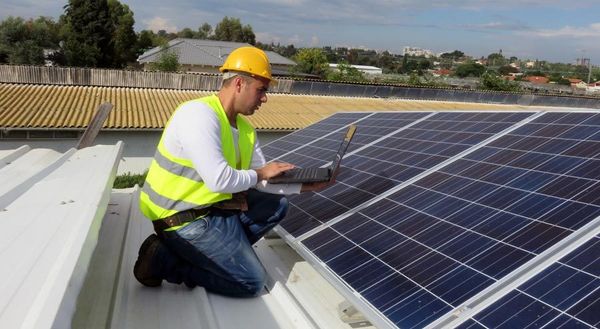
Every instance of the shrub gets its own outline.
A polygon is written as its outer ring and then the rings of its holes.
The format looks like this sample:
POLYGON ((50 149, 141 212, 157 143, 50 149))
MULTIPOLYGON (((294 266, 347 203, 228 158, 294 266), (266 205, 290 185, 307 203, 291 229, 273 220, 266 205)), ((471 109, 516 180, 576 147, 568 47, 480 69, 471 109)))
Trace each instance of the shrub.
POLYGON ((133 187, 136 185, 143 186, 147 173, 147 171, 142 174, 132 174, 129 172, 117 176, 114 181, 113 188, 118 189, 128 188, 133 187))

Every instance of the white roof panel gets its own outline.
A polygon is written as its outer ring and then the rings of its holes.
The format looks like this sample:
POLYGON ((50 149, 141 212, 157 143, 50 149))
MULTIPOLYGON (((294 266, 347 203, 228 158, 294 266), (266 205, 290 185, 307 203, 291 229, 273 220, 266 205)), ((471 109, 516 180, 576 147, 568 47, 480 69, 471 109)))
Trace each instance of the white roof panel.
POLYGON ((0 235, 0 276, 0 328, 149 328, 350 328, 334 310, 344 299, 280 239, 263 239, 254 246, 269 275, 268 288, 257 298, 230 298, 206 292, 203 288, 189 288, 164 282, 161 288, 148 288, 138 283, 131 274, 139 246, 152 230, 151 224, 138 210, 137 189, 111 190, 123 146, 120 142, 115 145, 102 145, 60 153, 48 150, 25 147, 0 153, 0 199, 6 202, 0 209, 0 222, 4 223, 0 235))

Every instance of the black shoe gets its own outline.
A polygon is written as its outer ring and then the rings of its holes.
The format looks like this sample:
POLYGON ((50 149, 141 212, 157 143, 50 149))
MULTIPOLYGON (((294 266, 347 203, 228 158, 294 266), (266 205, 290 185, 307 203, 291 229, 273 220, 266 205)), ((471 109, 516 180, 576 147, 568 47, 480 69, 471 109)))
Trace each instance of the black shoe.
POLYGON ((151 234, 142 244, 138 253, 138 258, 135 263, 133 272, 136 279, 142 284, 149 287, 156 287, 161 285, 162 279, 153 275, 152 272, 152 262, 161 242, 156 234, 151 234))

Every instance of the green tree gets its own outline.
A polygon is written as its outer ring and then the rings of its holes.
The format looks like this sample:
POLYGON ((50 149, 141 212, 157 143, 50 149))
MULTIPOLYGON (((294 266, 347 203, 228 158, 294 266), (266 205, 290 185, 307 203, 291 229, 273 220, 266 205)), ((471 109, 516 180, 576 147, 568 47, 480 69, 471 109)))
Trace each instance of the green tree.
POLYGON ((442 53, 440 56, 441 59, 449 59, 455 61, 456 61, 464 57, 465 56, 464 52, 457 50, 452 51, 454 52, 442 53))
POLYGON ((0 63, 23 64, 43 64, 45 59, 44 54, 44 49, 56 49, 58 46, 58 36, 59 26, 50 18, 44 17, 40 17, 34 20, 30 19, 26 21, 19 17, 14 17, 10 16, 0 23, 0 63))
POLYGON ((293 57, 297 64, 292 70, 292 73, 304 73, 317 75, 321 77, 325 77, 328 69, 328 63, 327 58, 325 54, 321 49, 317 48, 305 48, 299 50, 297 54, 293 57))
POLYGON ((127 5, 123 4, 116 0, 108 0, 109 11, 112 24, 114 30, 114 34, 112 39, 114 48, 114 53, 113 62, 111 66, 119 68, 125 67, 127 64, 135 61, 138 55, 136 46, 137 38, 133 28, 135 21, 132 12, 127 5))
POLYGON ((63 49, 68 65, 74 66, 93 67, 110 67, 113 63, 114 50, 113 37, 115 29, 111 19, 107 0, 70 0, 65 7, 65 13, 61 18, 64 24, 63 34, 65 38, 64 48, 63 49))
POLYGON ((207 39, 211 37, 212 35, 212 27, 210 24, 206 23, 203 24, 203 25, 199 27, 198 32, 198 38, 203 39, 207 39))
POLYGON ((250 25, 246 25, 242 27, 241 36, 241 41, 244 42, 254 45, 256 44, 256 38, 252 28, 250 25))
POLYGON ((528 70, 530 71, 526 71, 525 74, 527 76, 546 76, 546 74, 539 70, 528 70))
POLYGON ((138 51, 138 56, 147 50, 148 50, 159 45, 159 43, 155 40, 158 38, 154 33, 153 31, 149 30, 142 30, 138 35, 137 45, 138 51))
POLYGON ((175 72, 179 71, 180 67, 179 58, 178 54, 174 52, 169 50, 163 45, 161 52, 161 54, 158 61, 149 65, 150 69, 153 70, 168 72, 175 72))
POLYGON ((487 58, 488 64, 488 66, 502 66, 506 64, 506 58, 500 53, 491 53, 493 54, 489 54, 487 58))
POLYGON ((472 62, 474 63, 465 63, 457 66, 456 70, 455 71, 455 75, 462 78, 469 77, 478 77, 482 75, 485 71, 485 67, 483 65, 479 64, 472 62))
POLYGON ((504 79, 496 73, 492 71, 489 71, 482 74, 480 81, 480 87, 485 90, 506 91, 518 91, 521 89, 519 84, 515 82, 509 81, 504 79))
POLYGON ((183 38, 189 38, 191 39, 196 38, 197 35, 195 31, 191 30, 191 29, 186 27, 182 30, 178 32, 177 33, 178 37, 183 38))
POLYGON ((338 64, 337 69, 327 70, 326 76, 328 80, 339 81, 345 81, 362 82, 367 80, 362 73, 357 69, 353 67, 346 62, 342 62, 338 64))
POLYGON ((222 21, 218 23, 215 29, 213 38, 217 40, 225 41, 242 42, 246 42, 252 44, 256 43, 255 39, 255 35, 250 25, 242 26, 239 18, 230 18, 225 16, 222 21))
POLYGON ((519 70, 516 68, 512 66, 508 65, 504 65, 498 69, 498 73, 501 75, 507 75, 510 73, 517 73, 519 70))
POLYGON ((549 81, 554 82, 560 85, 563 85, 570 86, 571 82, 567 79, 566 79, 559 73, 554 73, 549 76, 549 81))

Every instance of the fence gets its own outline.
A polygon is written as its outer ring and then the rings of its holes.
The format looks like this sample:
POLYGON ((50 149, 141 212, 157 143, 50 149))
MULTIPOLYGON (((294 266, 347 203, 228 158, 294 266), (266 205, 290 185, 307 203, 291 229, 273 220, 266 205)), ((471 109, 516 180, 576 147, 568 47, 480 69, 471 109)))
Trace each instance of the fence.
MULTIPOLYGON (((279 83, 271 88, 271 92, 282 93, 358 97, 398 98, 409 99, 484 103, 587 108, 600 108, 600 97, 550 95, 531 93, 519 93, 491 92, 461 89, 417 87, 377 84, 363 84, 345 83, 314 80, 297 80, 286 78, 278 78, 279 83)), ((219 89, 222 80, 220 75, 117 70, 86 68, 73 68, 34 66, 0 65, 0 82, 11 83, 74 85, 143 88, 199 90, 213 91, 219 89)))

